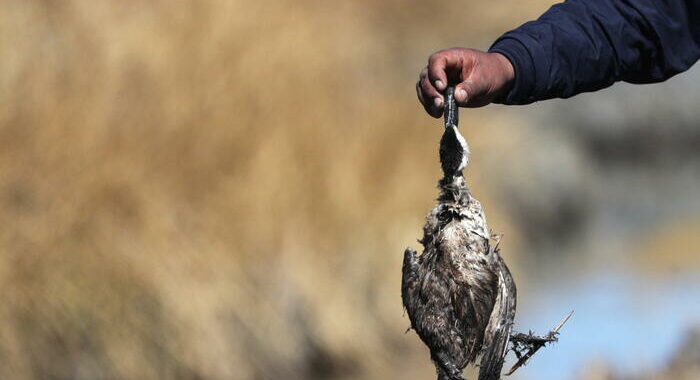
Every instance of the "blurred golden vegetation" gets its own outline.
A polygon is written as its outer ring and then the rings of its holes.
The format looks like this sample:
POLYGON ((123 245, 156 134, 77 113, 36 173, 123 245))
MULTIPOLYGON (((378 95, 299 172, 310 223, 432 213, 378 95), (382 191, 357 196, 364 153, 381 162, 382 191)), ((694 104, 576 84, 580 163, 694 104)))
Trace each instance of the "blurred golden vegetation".
MULTIPOLYGON (((4 294, 0 307, 0 379, 182 378, 193 379, 429 378, 432 366, 416 338, 402 335, 408 325, 398 297, 401 250, 419 236, 422 219, 436 194, 437 160, 438 122, 427 118, 413 97, 414 79, 429 53, 440 48, 470 44, 484 47, 501 33, 541 13, 551 1, 506 1, 493 3, 456 1, 325 2, 321 1, 96 1, 4 0, 0 6, 0 280, 4 294)), ((518 235, 489 200, 488 177, 473 163, 475 191, 486 205, 494 229, 518 235)), ((485 136, 474 147, 497 140, 494 116, 478 112, 462 118, 470 136, 485 136)))

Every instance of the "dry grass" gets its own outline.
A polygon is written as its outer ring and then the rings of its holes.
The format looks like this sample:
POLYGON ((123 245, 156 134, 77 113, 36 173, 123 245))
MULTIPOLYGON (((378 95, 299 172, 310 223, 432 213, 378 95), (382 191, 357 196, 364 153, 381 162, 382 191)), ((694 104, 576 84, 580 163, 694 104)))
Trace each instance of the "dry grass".
MULTIPOLYGON (((544 10, 547 1, 507 1, 502 5, 449 1, 436 4, 402 1, 341 3, 316 1, 52 1, 8 0, 0 4, 0 275, 0 379, 185 378, 230 379, 277 378, 408 378, 430 375, 427 359, 415 338, 401 335, 408 323, 402 314, 398 291, 400 255, 404 246, 418 237, 422 217, 435 195, 437 130, 413 100, 413 79, 429 51, 451 45, 484 42, 544 10)), ((473 136, 489 136, 488 115, 463 120, 473 136)), ((488 183, 475 167, 476 188, 488 198, 488 183)), ((498 208, 488 210, 498 222, 498 208)))

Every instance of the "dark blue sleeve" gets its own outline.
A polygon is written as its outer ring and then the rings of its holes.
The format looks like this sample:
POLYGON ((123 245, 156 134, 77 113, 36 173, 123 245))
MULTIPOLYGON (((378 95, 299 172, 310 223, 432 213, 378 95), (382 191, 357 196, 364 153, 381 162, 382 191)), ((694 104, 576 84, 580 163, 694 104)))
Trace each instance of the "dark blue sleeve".
POLYGON ((598 90, 609 86, 618 81, 634 83, 649 83, 663 81, 678 73, 686 70, 700 58, 700 0, 569 0, 552 7, 537 20, 525 24, 501 36, 488 51, 502 53, 511 61, 515 70, 515 85, 500 103, 508 104, 526 104, 545 99, 570 97, 580 93, 598 90))

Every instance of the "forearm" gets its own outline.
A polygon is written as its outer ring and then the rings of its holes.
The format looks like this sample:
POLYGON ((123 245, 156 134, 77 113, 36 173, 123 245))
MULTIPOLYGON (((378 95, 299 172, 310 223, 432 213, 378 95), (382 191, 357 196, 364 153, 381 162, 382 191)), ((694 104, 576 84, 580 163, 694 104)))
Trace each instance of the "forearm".
POLYGON ((609 86, 619 80, 635 83, 648 83, 662 81, 689 68, 700 56, 700 0, 680 0, 666 1, 644 0, 571 0, 554 6, 539 18, 503 35, 495 42, 489 51, 501 53, 509 59, 515 68, 515 79, 513 87, 499 102, 507 104, 525 104, 552 98, 566 98, 583 92, 594 91, 609 86))

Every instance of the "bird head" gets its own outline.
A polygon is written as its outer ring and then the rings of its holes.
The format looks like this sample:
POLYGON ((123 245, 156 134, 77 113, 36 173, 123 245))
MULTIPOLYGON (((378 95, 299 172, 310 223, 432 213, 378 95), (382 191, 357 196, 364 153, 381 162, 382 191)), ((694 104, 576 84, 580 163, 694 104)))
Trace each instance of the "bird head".
POLYGON ((443 172, 446 177, 460 174, 464 170, 468 163, 470 150, 467 143, 463 136, 459 133, 458 128, 454 125, 446 127, 440 142, 440 159, 443 172))

